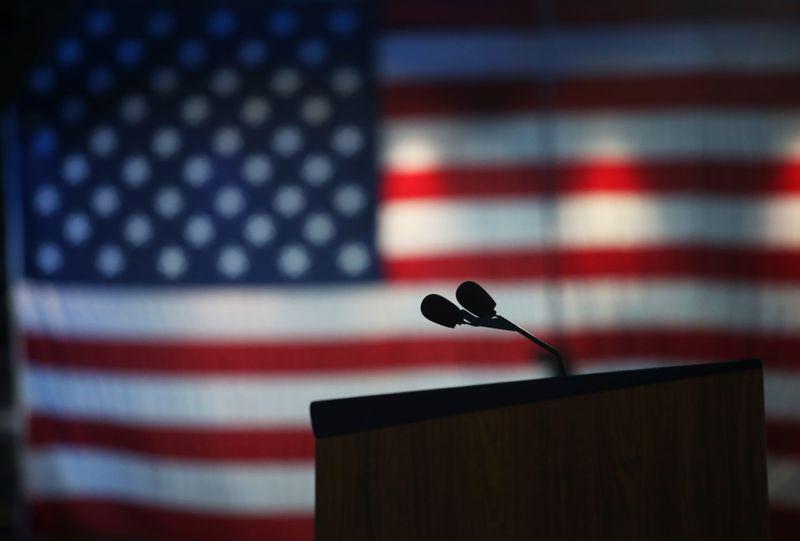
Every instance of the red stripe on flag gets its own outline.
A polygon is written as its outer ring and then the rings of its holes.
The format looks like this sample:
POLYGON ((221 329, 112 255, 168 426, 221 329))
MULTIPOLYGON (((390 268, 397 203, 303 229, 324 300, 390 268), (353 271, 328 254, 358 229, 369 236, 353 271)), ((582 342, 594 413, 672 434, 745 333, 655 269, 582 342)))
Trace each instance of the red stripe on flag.
POLYGON ((233 342, 193 343, 64 339, 30 335, 25 338, 27 356, 32 362, 71 368, 96 368, 112 371, 129 371, 170 374, 299 373, 323 373, 342 370, 450 366, 456 365, 499 366, 523 365, 532 358, 533 345, 527 345, 524 341, 480 338, 456 341, 444 339, 424 339, 368 340, 348 342, 248 343, 233 342))
POLYGON ((704 72, 697 74, 670 74, 654 76, 643 76, 567 79, 556 82, 551 90, 553 97, 552 106, 558 109, 617 108, 628 109, 659 107, 690 107, 699 106, 722 107, 746 107, 755 106, 764 109, 800 103, 800 73, 794 72, 754 74, 704 72))
POLYGON ((797 359, 800 355, 800 337, 793 335, 764 334, 741 332, 730 332, 696 329, 679 329, 620 330, 568 333, 552 340, 564 350, 568 357, 589 364, 627 358, 684 360, 688 362, 701 362, 751 358, 761 359, 768 368, 782 368, 798 371, 797 359))
POLYGON ((771 21, 776 18, 795 17, 800 14, 796 4, 782 0, 765 0, 758 2, 734 2, 723 0, 704 2, 697 2, 693 0, 672 0, 668 2, 643 2, 639 0, 615 0, 611 2, 586 2, 582 0, 561 0, 553 3, 555 20, 562 23, 584 23, 629 22, 651 23, 666 20, 687 20, 706 23, 709 19, 723 20, 728 19, 760 20, 771 21))
POLYGON ((795 508, 791 507, 775 505, 770 505, 770 516, 772 541, 796 541, 800 535, 800 507, 795 508))
POLYGON ((391 83, 380 88, 382 112, 389 117, 404 117, 412 115, 437 115, 459 113, 511 112, 535 109, 550 105, 544 100, 548 87, 538 80, 520 80, 490 81, 483 80, 411 83, 391 83))
POLYGON ((312 541, 314 537, 314 521, 312 516, 246 516, 224 515, 207 512, 197 513, 165 509, 156 507, 89 499, 76 499, 60 502, 34 501, 32 505, 32 524, 36 533, 51 534, 76 534, 157 540, 200 541, 217 541, 221 539, 235 539, 239 541, 312 541))
POLYGON ((705 73, 672 75, 571 78, 547 83, 532 78, 498 81, 477 80, 415 83, 391 83, 380 89, 383 112, 390 117, 515 112, 545 108, 559 110, 618 109, 626 110, 657 107, 758 107, 764 109, 797 105, 800 101, 800 74, 796 72, 763 74, 705 73))
POLYGON ((383 179, 382 198, 389 200, 416 198, 444 198, 459 197, 480 198, 525 195, 585 193, 596 192, 651 193, 681 193, 739 195, 760 195, 800 193, 800 161, 758 163, 754 162, 651 162, 643 163, 603 160, 557 166, 550 169, 535 165, 456 168, 410 172, 390 170, 383 179))
POLYGON ((438 256, 393 258, 384 262, 384 272, 389 279, 396 281, 460 280, 467 279, 497 280, 544 279, 627 278, 636 279, 659 278, 676 279, 685 278, 735 280, 761 280, 774 282, 795 283, 800 282, 800 251, 709 247, 678 246, 674 247, 631 248, 627 249, 533 250, 496 251, 480 253, 473 252, 438 256))
POLYGON ((800 15, 795 5, 784 0, 764 0, 760 2, 707 2, 701 3, 691 0, 673 0, 669 2, 643 2, 639 0, 616 0, 612 2, 587 2, 583 0, 560 0, 551 4, 521 0, 496 0, 490 3, 479 0, 466 0, 459 2, 426 2, 422 0, 394 0, 383 3, 381 17, 382 26, 392 29, 420 29, 424 28, 451 29, 458 27, 490 28, 495 27, 530 27, 538 24, 565 23, 641 22, 646 23, 675 20, 680 21, 691 20, 724 19, 769 20, 800 15))
MULTIPOLYGON (((215 541, 219 539, 231 539, 260 541, 267 537, 272 541, 312 541, 314 537, 314 522, 312 516, 250 517, 174 511, 147 506, 82 499, 59 502, 34 501, 31 507, 33 528, 36 533, 51 534, 81 534, 97 536, 136 537, 156 540, 165 539, 184 541, 215 541)), ((800 508, 770 505, 772 541, 795 541, 800 527, 800 508)))
MULTIPOLYGON (((521 366, 547 356, 533 344, 513 335, 499 333, 494 337, 436 339, 409 336, 401 340, 389 340, 365 344, 335 345, 293 344, 275 345, 270 343, 241 345, 89 341, 28 337, 29 350, 38 353, 31 356, 33 365, 45 364, 62 368, 80 368, 135 372, 141 374, 217 375, 222 374, 312 373, 323 374, 337 371, 446 366, 477 366, 482 368, 521 366)), ((541 337, 552 342, 575 361, 582 363, 632 358, 707 361, 749 357, 760 358, 769 366, 798 370, 796 359, 800 357, 800 336, 682 328, 581 331, 556 335, 544 332, 541 337)))
POLYGON ((766 425, 767 447, 771 454, 789 456, 796 458, 800 458, 800 421, 793 422, 778 420, 772 420, 768 419, 766 425))
MULTIPOLYGON (((314 521, 312 516, 255 517, 216 515, 207 512, 199 513, 166 510, 148 506, 108 502, 104 500, 92 500, 83 499, 60 502, 35 501, 31 506, 33 528, 36 533, 53 535, 78 534, 97 536, 135 537, 155 540, 164 539, 184 541, 215 541, 219 539, 235 539, 243 541, 260 541, 267 538, 271 541, 312 541, 314 537, 314 521)), ((800 508, 771 505, 770 510, 772 541, 795 541, 800 527, 800 508)))
MULTIPOLYGON (((53 445, 74 445, 115 450, 146 455, 150 457, 212 461, 314 461, 314 439, 310 430, 288 429, 258 430, 249 429, 219 428, 204 430, 183 427, 145 426, 134 426, 105 422, 55 418, 44 415, 33 414, 29 419, 28 441, 31 449, 38 449, 53 445)), ((768 420, 766 428, 768 448, 771 454, 796 457, 800 457, 800 424, 784 421, 768 420)))
POLYGON ((383 178, 382 191, 382 200, 395 200, 413 198, 473 197, 478 198, 539 194, 546 187, 545 170, 536 165, 525 166, 451 168, 432 171, 408 172, 392 170, 387 171, 383 178))
POLYGON ((29 418, 28 439, 31 448, 37 448, 62 444, 106 448, 161 457, 183 459, 245 461, 284 460, 295 460, 314 461, 314 438, 309 430, 295 429, 240 429, 233 427, 200 429, 174 426, 135 426, 104 422, 57 418, 35 414, 29 418))

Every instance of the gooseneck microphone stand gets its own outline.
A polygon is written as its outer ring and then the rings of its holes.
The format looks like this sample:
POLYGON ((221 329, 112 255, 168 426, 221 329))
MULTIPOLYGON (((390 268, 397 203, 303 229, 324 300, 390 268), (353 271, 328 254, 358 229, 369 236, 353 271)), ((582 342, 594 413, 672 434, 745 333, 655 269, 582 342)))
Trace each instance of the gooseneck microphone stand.
POLYGON ((477 327, 492 328, 509 331, 513 331, 518 333, 550 353, 554 358, 556 362, 556 370, 558 376, 565 376, 569 375, 566 364, 560 352, 554 347, 543 340, 533 335, 521 327, 501 316, 497 315, 490 317, 478 317, 464 310, 460 310, 463 323, 472 326, 477 327))

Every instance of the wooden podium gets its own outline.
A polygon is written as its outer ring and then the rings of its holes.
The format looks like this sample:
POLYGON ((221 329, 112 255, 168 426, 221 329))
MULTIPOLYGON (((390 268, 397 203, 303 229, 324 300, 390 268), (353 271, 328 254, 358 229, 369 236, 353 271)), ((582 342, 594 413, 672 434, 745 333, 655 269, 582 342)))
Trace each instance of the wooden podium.
POLYGON ((316 441, 316 540, 323 541, 564 540, 767 541, 768 527, 762 371, 760 361, 733 362, 606 373, 323 401, 310 405, 316 441))

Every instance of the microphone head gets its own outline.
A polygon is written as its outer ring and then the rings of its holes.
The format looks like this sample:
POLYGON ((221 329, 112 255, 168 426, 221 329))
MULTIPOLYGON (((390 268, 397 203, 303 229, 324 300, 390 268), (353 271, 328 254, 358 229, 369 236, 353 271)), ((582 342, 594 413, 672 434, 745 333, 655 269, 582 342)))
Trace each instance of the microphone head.
POLYGON ((461 323, 462 318, 460 308, 447 299, 437 294, 429 294, 422 300, 421 307, 421 311, 425 318, 437 324, 452 328, 461 323))
POLYGON ((496 303, 488 293, 479 285, 472 281, 465 281, 457 288, 456 295, 458 302, 469 311, 479 317, 491 317, 496 315, 495 309, 496 303))

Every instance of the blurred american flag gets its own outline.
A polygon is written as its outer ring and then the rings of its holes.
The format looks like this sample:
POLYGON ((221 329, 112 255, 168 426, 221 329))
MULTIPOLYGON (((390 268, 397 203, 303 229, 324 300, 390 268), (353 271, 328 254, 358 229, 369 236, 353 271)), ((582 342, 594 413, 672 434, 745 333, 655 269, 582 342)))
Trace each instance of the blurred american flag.
POLYGON ((721 9, 689 22, 686 11, 643 13, 639 4, 616 8, 513 0, 432 3, 386 2, 379 12, 367 2, 86 2, 80 6, 34 70, 6 126, 7 163, 18 197, 9 199, 23 265, 16 274, 15 307, 21 336, 28 429, 27 482, 34 531, 162 539, 311 539, 313 535, 313 445, 306 408, 313 399, 523 378, 547 373, 534 364, 538 352, 512 336, 433 328, 419 315, 418 302, 428 291, 452 292, 461 279, 480 279, 496 297, 504 313, 564 348, 580 371, 755 356, 765 360, 774 539, 794 539, 800 529, 800 329, 800 112, 800 24, 731 17, 721 9))

